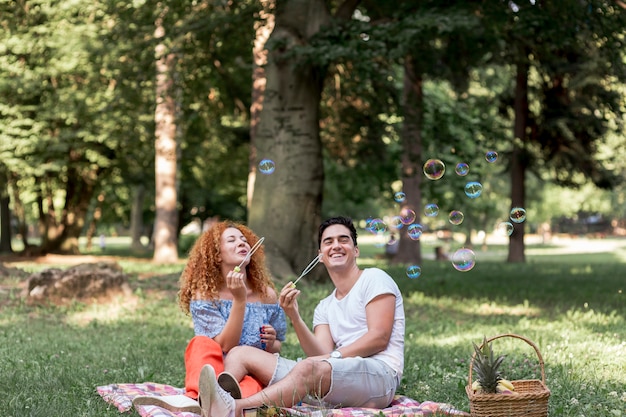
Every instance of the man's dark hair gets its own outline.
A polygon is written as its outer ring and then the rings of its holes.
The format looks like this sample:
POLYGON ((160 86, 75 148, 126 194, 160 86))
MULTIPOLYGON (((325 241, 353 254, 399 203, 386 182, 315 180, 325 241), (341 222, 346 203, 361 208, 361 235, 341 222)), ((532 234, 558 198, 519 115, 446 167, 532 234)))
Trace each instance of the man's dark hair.
POLYGON ((321 241, 323 233, 325 229, 332 225, 342 225, 348 228, 350 232, 351 237, 355 246, 358 246, 357 241, 357 232, 355 227, 351 218, 347 217, 340 216, 336 216, 328 219, 321 223, 319 227, 318 242, 318 248, 321 248, 321 241))

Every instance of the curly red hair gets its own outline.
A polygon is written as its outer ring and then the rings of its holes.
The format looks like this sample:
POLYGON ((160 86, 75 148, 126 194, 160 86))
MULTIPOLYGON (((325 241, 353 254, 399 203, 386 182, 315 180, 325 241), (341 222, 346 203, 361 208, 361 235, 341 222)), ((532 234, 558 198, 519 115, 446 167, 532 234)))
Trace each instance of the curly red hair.
MULTIPOLYGON (((231 221, 223 221, 215 224, 208 230, 198 237, 190 252, 188 260, 179 281, 180 286, 179 293, 179 304, 182 310, 189 315, 190 309, 190 301, 198 296, 204 299, 217 300, 219 288, 226 282, 221 273, 221 236, 226 229, 232 227, 237 228, 244 236, 251 247, 260 239, 250 228, 239 223, 231 221)), ((266 266, 263 244, 255 252, 246 268, 246 273, 250 287, 254 292, 260 294, 261 299, 267 299, 267 287, 276 289, 266 266)))

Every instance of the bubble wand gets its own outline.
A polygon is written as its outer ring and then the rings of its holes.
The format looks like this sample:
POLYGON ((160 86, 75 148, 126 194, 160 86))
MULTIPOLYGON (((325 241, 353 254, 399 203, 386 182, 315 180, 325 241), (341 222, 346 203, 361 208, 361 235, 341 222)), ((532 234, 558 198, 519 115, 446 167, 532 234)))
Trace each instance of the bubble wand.
POLYGON ((323 254, 320 254, 316 256, 302 272, 298 278, 293 282, 291 286, 294 287, 299 280, 307 274, 320 262, 322 255, 323 254))
POLYGON ((246 255, 240 264, 234 268, 235 273, 236 272, 240 272, 241 268, 246 261, 249 260, 256 250, 260 247, 263 242, 265 238, 266 237, 261 237, 252 247, 250 250, 246 255))

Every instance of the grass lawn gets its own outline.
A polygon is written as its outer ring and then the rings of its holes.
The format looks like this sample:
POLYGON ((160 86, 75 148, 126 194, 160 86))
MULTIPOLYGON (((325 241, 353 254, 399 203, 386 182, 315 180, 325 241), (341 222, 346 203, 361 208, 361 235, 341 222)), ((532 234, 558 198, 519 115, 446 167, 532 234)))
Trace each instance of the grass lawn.
MULTIPOLYGON (((405 370, 400 392, 420 401, 428 400, 448 403, 469 412, 469 402, 465 393, 473 342, 480 343, 483 338, 508 333, 520 335, 536 343, 543 358, 547 385, 550 390, 549 416, 626 417, 626 241, 581 241, 528 246, 526 264, 505 264, 506 247, 494 245, 483 251, 476 248, 477 264, 470 272, 457 272, 448 261, 423 260, 421 277, 409 280, 403 266, 390 266, 378 256, 384 250, 362 240, 361 266, 381 266, 396 279, 403 293, 406 313, 406 355, 405 370)), ((134 295, 106 304, 76 304, 62 307, 39 307, 26 305, 19 296, 22 281, 15 277, 0 277, 0 402, 3 416, 120 416, 118 410, 106 404, 96 393, 96 386, 115 383, 156 382, 182 387, 184 378, 183 351, 193 333, 189 318, 178 309, 176 298, 178 277, 185 263, 159 267, 142 258, 123 257, 116 259, 129 276, 134 295)), ((509 379, 540 379, 539 362, 535 351, 523 341, 513 338, 501 338, 492 343, 496 354, 506 354, 505 373, 509 379)), ((331 289, 329 283, 312 283, 304 278, 298 286, 304 291, 299 304, 304 317, 310 323, 315 303, 331 289)), ((283 352, 287 357, 303 356, 294 334, 290 331, 283 352)), ((31 271, 58 265, 29 262, 11 262, 11 266, 31 271)), ((124 246, 107 245, 107 255, 125 255, 124 246)), ((432 243, 424 241, 423 254, 432 254, 432 243)))

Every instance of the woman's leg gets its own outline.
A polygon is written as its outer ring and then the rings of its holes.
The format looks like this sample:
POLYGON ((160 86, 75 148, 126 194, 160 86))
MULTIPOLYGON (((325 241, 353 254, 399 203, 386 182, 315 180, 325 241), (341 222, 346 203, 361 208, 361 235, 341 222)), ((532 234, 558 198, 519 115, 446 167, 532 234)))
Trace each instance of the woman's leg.
MULTIPOLYGON (((198 397, 198 384, 201 370, 204 365, 211 365, 217 375, 224 371, 224 362, 222 350, 220 345, 212 339, 206 336, 195 336, 189 343, 185 352, 185 366, 186 370, 185 383, 185 395, 195 399, 198 397)), ((243 399, 262 390, 263 386, 259 381, 250 376, 245 376, 239 381, 243 399)))
POLYGON ((195 336, 190 341, 186 349, 184 358, 186 374, 185 377, 185 395, 195 399, 198 397, 198 383, 202 367, 207 364, 212 366, 217 374, 224 370, 223 353, 220 345, 212 339, 206 336, 195 336))

